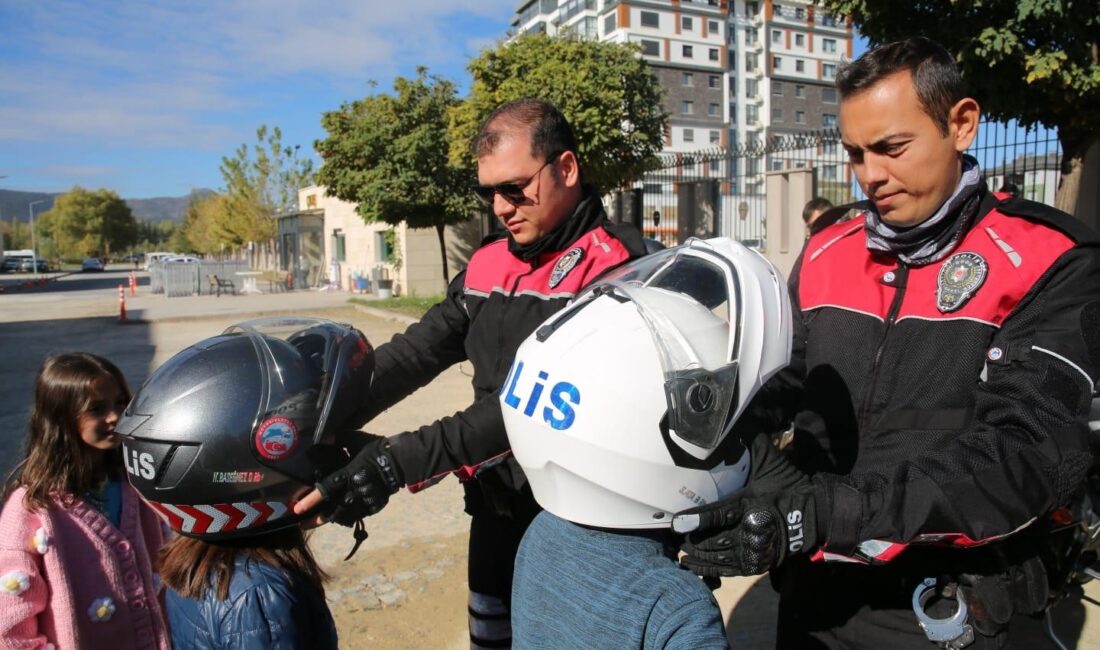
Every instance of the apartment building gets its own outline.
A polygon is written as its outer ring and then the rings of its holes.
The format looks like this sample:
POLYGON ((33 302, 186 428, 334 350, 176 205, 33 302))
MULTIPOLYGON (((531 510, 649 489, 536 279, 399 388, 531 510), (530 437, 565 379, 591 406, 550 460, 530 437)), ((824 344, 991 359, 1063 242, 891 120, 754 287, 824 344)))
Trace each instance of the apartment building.
POLYGON ((670 118, 670 125, 665 135, 665 151, 684 152, 728 145, 727 68, 727 1, 720 0, 527 0, 519 6, 513 19, 510 35, 535 32, 553 35, 572 33, 588 38, 638 45, 665 90, 664 107, 670 118))

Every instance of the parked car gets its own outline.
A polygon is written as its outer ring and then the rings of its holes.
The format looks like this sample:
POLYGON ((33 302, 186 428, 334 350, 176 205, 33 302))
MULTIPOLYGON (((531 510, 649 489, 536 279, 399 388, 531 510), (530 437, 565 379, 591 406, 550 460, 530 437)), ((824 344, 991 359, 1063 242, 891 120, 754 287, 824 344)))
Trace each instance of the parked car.
POLYGON ((22 260, 22 258, 16 257, 6 257, 3 262, 2 271, 5 272, 13 272, 18 271, 22 260))
POLYGON ((165 258, 163 261, 165 263, 189 263, 198 264, 202 261, 198 258, 193 256, 182 255, 165 258))
POLYGON ((82 263, 81 272, 101 272, 105 270, 105 264, 98 258, 91 257, 86 259, 82 263))
MULTIPOLYGON (((35 269, 35 260, 32 258, 22 258, 17 271, 24 272, 33 272, 35 269)), ((45 259, 37 258, 37 272, 49 272, 49 267, 48 263, 45 259)))

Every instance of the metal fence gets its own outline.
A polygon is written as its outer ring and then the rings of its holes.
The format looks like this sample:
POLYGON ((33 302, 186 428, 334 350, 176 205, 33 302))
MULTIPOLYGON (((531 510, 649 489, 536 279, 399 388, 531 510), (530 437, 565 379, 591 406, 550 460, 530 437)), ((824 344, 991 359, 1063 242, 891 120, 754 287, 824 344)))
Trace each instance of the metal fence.
POLYGON ((244 260, 218 261, 204 261, 198 264, 176 262, 151 264, 149 269, 151 292, 156 293, 163 293, 168 297, 176 297, 207 294, 214 293, 207 278, 212 273, 222 279, 229 279, 240 285, 239 279, 235 275, 236 271, 249 271, 249 263, 244 260))
MULTIPOLYGON (((774 134, 755 144, 685 153, 662 153, 659 168, 649 173, 629 190, 613 194, 612 216, 641 225, 644 233, 669 245, 678 243, 690 236, 729 236, 750 245, 764 243, 767 204, 766 175, 770 172, 807 168, 814 173, 815 193, 838 205, 864 198, 850 168, 838 129, 794 133, 774 134)), ((1020 196, 1053 205, 1062 153, 1055 131, 1042 128, 1025 129, 1014 124, 983 122, 968 153, 978 159, 989 187, 995 191, 1012 185, 1020 196)))

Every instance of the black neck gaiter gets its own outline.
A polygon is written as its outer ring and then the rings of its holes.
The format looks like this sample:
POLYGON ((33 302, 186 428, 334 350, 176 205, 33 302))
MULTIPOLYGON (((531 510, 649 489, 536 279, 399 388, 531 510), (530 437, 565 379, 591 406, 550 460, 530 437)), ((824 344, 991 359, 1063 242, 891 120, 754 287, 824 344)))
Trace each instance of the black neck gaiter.
POLYGON ((525 261, 532 261, 545 252, 561 251, 579 239, 581 235, 596 227, 606 216, 599 197, 593 186, 586 186, 581 200, 575 208, 573 213, 540 239, 525 245, 518 244, 509 232, 508 248, 512 254, 525 261))

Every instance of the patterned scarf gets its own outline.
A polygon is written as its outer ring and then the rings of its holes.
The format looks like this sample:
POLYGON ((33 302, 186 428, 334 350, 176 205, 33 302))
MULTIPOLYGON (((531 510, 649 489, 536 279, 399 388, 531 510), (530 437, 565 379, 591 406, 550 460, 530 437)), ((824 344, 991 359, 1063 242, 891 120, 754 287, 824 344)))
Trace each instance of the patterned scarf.
POLYGON ((884 222, 872 202, 865 214, 865 228, 868 250, 890 253, 910 266, 919 266, 935 262, 947 256, 970 227, 978 211, 982 195, 980 191, 983 186, 978 161, 965 154, 962 159, 962 176, 953 194, 930 218, 915 226, 899 227, 884 222))

